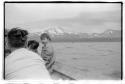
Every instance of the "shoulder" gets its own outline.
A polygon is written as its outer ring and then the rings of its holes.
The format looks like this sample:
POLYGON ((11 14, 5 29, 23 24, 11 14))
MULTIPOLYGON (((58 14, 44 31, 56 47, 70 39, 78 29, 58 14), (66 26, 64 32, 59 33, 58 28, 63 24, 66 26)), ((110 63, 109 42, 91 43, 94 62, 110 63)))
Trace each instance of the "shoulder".
POLYGON ((21 64, 26 63, 28 66, 28 64, 35 63, 42 63, 40 62, 44 63, 43 59, 39 56, 41 55, 37 55, 39 54, 33 52, 26 49, 20 49, 22 50, 18 50, 13 52, 8 56, 7 57, 6 59, 5 57, 5 62, 7 65, 10 64, 8 65, 13 64, 13 65, 16 64, 16 65, 21 63, 23 63, 21 64), (36 62, 36 60, 37 60, 37 61, 36 62))
POLYGON ((29 59, 29 58, 32 59, 30 58, 40 59, 41 58, 38 54, 31 51, 27 49, 23 48, 16 50, 10 54, 7 58, 8 59, 15 59, 15 60, 20 58, 29 59))

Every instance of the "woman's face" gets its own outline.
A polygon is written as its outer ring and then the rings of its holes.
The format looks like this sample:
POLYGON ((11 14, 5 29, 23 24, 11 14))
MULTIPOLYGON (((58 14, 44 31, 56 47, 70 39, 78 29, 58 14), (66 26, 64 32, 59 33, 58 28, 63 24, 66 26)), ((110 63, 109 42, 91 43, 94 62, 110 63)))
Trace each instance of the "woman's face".
POLYGON ((41 40, 43 44, 46 44, 50 41, 46 38, 44 38, 41 40))

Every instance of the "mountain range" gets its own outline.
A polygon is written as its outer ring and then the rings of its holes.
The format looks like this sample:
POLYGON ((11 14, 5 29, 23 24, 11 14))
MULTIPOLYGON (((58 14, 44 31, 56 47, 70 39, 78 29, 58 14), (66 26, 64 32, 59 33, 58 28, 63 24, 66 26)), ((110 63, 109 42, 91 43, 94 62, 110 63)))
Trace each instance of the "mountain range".
POLYGON ((28 36, 30 37, 28 38, 40 41, 40 35, 43 33, 48 33, 52 39, 53 42, 117 42, 121 41, 121 30, 117 30, 109 29, 101 33, 91 33, 90 35, 90 33, 74 32, 69 32, 64 30, 63 27, 58 26, 55 26, 51 27, 46 28, 48 29, 42 30, 40 32, 32 33, 28 36))

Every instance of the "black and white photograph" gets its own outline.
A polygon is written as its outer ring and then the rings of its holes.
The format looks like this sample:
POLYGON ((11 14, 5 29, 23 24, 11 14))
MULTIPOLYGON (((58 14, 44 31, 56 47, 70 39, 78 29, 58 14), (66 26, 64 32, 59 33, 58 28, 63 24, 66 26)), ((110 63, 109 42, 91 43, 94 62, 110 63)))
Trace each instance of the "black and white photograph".
POLYGON ((3 75, 4 80, 122 80, 122 2, 111 2, 113 3, 108 2, 104 3, 105 2, 67 2, 69 3, 63 2, 36 2, 32 3, 28 2, 27 3, 23 2, 4 2, 4 71, 3 75))

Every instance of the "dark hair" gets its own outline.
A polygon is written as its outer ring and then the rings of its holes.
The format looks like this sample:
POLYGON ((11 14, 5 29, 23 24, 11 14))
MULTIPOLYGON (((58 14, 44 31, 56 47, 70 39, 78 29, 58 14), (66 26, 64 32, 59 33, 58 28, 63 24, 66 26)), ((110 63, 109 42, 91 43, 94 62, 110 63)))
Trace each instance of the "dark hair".
POLYGON ((4 50, 5 54, 5 57, 7 57, 7 55, 11 53, 11 50, 10 49, 6 49, 4 50))
POLYGON ((8 30, 6 28, 5 31, 4 35, 6 38, 8 34, 8 30))
POLYGON ((13 47, 17 48, 22 47, 24 46, 26 41, 27 41, 27 37, 28 33, 26 30, 23 30, 18 28, 15 28, 11 29, 8 33, 8 41, 10 46, 13 47))
POLYGON ((28 40, 28 46, 30 49, 34 49, 34 50, 38 48, 39 44, 38 42, 34 40, 30 40, 29 42, 28 40))
POLYGON ((46 33, 42 33, 44 34, 41 34, 40 39, 43 40, 45 38, 47 38, 50 42, 51 40, 50 36, 46 33))

